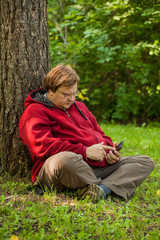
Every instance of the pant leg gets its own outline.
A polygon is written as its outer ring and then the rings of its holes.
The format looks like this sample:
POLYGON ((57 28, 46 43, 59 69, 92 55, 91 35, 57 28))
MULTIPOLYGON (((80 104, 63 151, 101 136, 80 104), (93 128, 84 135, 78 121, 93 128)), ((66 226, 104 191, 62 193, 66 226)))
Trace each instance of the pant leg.
POLYGON ((102 178, 102 180, 101 184, 103 184, 110 188, 114 193, 120 196, 121 196, 127 200, 135 191, 138 186, 144 181, 153 170, 155 166, 154 162, 153 161, 150 157, 142 155, 138 155, 138 156, 125 157, 121 158, 119 162, 113 165, 108 166, 104 168, 92 168, 96 176, 102 178))
POLYGON ((66 189, 67 187, 73 189, 82 188, 84 187, 88 184, 93 184, 91 183, 98 185, 101 183, 101 179, 96 177, 89 165, 83 160, 82 155, 79 155, 72 152, 66 152, 61 152, 50 157, 46 160, 41 169, 38 175, 37 180, 39 182, 43 185, 45 185, 50 188, 53 187, 53 188, 59 190, 57 191, 62 191, 66 189))

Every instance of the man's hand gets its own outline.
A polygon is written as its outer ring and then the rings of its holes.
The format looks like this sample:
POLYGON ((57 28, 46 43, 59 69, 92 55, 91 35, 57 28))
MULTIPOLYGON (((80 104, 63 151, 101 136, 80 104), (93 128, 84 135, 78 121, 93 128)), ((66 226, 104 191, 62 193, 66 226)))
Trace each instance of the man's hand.
POLYGON ((104 142, 101 143, 92 145, 92 146, 86 148, 86 154, 87 158, 92 159, 90 160, 103 161, 103 159, 107 157, 107 155, 105 150, 109 150, 113 151, 117 150, 113 147, 108 146, 104 145, 104 142))
POLYGON ((115 148, 117 146, 117 142, 114 142, 113 145, 115 148))
POLYGON ((110 150, 106 157, 106 162, 110 164, 113 164, 119 161, 121 156, 121 155, 118 151, 114 151, 114 153, 111 151, 110 150))

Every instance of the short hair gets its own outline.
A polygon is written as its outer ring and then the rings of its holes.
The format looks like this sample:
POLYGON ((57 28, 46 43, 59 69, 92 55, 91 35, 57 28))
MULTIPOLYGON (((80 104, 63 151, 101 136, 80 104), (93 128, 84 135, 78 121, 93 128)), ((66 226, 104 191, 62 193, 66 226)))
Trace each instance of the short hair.
POLYGON ((69 65, 59 64, 51 70, 46 76, 44 79, 43 84, 44 89, 47 91, 50 89, 51 90, 54 92, 61 86, 72 86, 76 84, 76 82, 78 86, 78 84, 80 79, 78 75, 69 65))

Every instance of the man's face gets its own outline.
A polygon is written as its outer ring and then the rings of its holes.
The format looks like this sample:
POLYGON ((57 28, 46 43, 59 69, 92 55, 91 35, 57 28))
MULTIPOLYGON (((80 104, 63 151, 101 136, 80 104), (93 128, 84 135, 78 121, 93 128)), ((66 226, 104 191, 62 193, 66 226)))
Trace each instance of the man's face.
POLYGON ((72 86, 62 86, 57 89, 56 92, 51 92, 53 91, 49 90, 49 94, 48 96, 49 98, 53 103, 54 104, 58 107, 62 109, 68 109, 74 101, 75 100, 75 96, 77 92, 77 84, 76 84, 72 86))

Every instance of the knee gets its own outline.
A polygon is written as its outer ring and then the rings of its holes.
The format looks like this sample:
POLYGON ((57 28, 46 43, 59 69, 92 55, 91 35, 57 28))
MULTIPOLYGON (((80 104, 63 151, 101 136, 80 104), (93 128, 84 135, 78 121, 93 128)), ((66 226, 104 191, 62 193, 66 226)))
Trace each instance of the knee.
POLYGON ((81 160, 83 160, 82 155, 67 151, 65 152, 61 152, 52 156, 51 157, 47 159, 46 166, 47 171, 51 174, 53 174, 53 172, 61 170, 65 170, 70 171, 76 164, 77 163, 81 160))
POLYGON ((148 156, 143 156, 144 165, 148 168, 151 170, 149 171, 153 171, 155 167, 155 163, 154 163, 153 159, 148 156))
POLYGON ((84 161, 82 155, 71 152, 67 151, 69 152, 62 152, 60 159, 59 157, 59 161, 58 163, 61 169, 68 172, 68 173, 74 171, 76 171, 76 168, 78 168, 80 164, 81 163, 79 162, 84 163, 84 161))
POLYGON ((155 164, 152 158, 148 157, 148 163, 150 166, 150 167, 152 170, 153 171, 155 167, 155 164))

